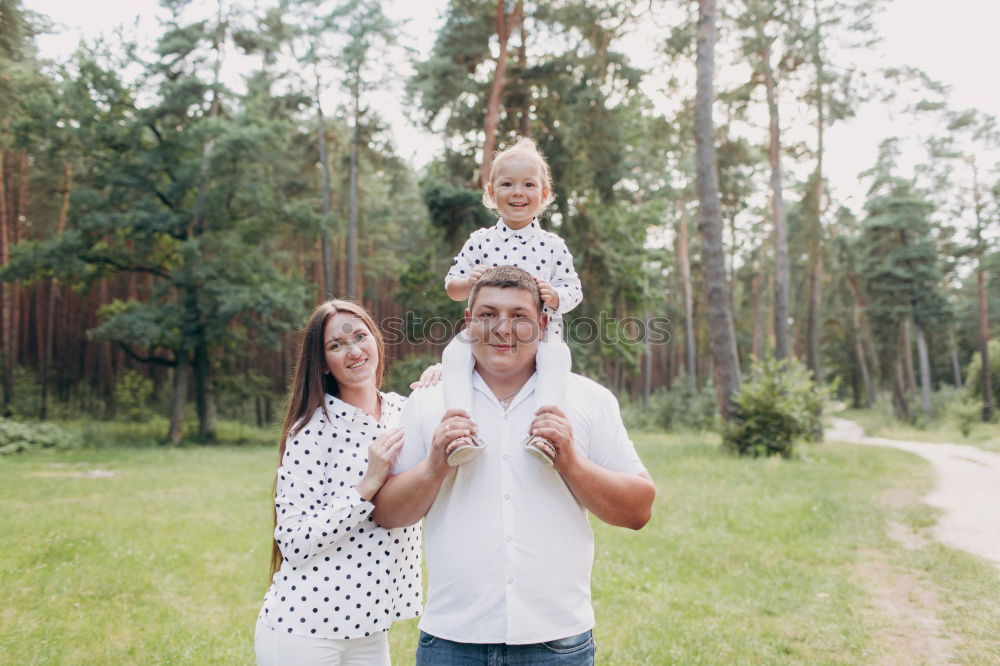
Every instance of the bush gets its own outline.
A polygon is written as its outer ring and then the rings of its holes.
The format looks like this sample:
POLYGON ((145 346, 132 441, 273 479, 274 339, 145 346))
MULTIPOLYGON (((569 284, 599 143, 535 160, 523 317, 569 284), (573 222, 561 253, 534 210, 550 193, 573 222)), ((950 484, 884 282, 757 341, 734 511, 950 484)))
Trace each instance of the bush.
POLYGON ((982 410, 981 404, 974 401, 962 398, 954 401, 947 408, 948 416, 961 433, 963 437, 967 437, 971 434, 973 426, 981 419, 982 410))
POLYGON ((718 419, 714 390, 710 384, 699 391, 695 390, 684 377, 680 376, 674 382, 672 390, 663 390, 653 393, 645 406, 639 401, 621 400, 622 416, 624 423, 629 430, 643 431, 672 430, 711 430, 716 428, 718 419))
POLYGON ((419 355, 409 357, 403 360, 396 361, 391 364, 384 380, 382 390, 386 392, 393 391, 405 397, 411 393, 410 384, 419 378, 424 369, 433 364, 440 362, 440 356, 431 356, 419 355))
POLYGON ((145 422, 153 415, 147 408, 154 389, 152 380, 136 371, 127 369, 118 379, 114 387, 114 399, 117 415, 125 420, 135 422, 145 422))
POLYGON ((30 423, 14 421, 9 419, 0 419, 0 455, 12 454, 41 449, 58 449, 75 448, 82 445, 82 440, 78 434, 66 430, 51 423, 30 423))
POLYGON ((778 361, 772 359, 753 363, 749 377, 734 399, 732 418, 723 427, 723 450, 743 456, 780 455, 787 458, 792 456, 796 441, 820 441, 822 437, 822 405, 829 391, 816 386, 804 365, 793 359, 778 361))
MULTIPOLYGON (((981 354, 977 351, 972 357, 965 371, 965 394, 968 399, 975 401, 982 405, 982 365, 981 354)), ((995 405, 1000 391, 1000 340, 989 340, 988 345, 988 351, 991 382, 995 405)))

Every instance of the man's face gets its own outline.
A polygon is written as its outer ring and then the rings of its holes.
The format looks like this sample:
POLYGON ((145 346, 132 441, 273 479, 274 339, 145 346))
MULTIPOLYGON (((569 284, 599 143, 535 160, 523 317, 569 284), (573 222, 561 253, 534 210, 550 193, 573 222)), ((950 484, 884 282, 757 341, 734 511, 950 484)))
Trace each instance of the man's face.
POLYGON ((539 312, 536 297, 528 290, 517 288, 483 287, 478 292, 471 310, 466 310, 466 321, 477 369, 484 375, 499 375, 516 374, 534 366, 537 347, 547 322, 545 315, 539 312))

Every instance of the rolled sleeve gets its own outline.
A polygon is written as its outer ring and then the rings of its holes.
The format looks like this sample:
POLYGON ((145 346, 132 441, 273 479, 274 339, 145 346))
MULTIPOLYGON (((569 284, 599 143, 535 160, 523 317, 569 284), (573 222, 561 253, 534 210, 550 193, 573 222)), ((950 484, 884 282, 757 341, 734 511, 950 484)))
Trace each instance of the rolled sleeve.
POLYGON ((563 314, 573 309, 581 302, 583 297, 581 281, 574 267, 572 256, 564 242, 560 239, 555 249, 550 283, 559 296, 558 313, 563 314))
POLYGON ((465 243, 459 254, 455 256, 453 263, 445 277, 445 285, 458 278, 464 278, 469 276, 476 265, 480 263, 478 247, 480 233, 474 232, 465 243))

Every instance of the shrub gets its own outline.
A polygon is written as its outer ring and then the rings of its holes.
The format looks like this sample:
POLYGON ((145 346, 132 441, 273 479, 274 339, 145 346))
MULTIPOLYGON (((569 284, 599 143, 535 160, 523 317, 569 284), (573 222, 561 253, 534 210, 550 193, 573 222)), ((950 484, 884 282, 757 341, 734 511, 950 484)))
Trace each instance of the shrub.
POLYGON ((812 380, 807 369, 795 359, 777 360, 754 362, 749 376, 734 399, 732 418, 723 427, 723 449, 731 453, 746 456, 778 455, 791 457, 796 441, 820 441, 822 437, 822 406, 828 391, 817 386, 812 380))
MULTIPOLYGON (((970 400, 974 400, 982 406, 982 365, 981 354, 977 351, 972 357, 965 371, 965 395, 970 400)), ((995 405, 1000 391, 1000 340, 989 340, 988 345, 988 351, 991 382, 995 405)))
POLYGON ((971 433, 973 427, 981 418, 982 411, 980 403, 964 398, 955 400, 949 404, 947 411, 951 421, 952 421, 961 433, 963 437, 968 437, 971 433))
POLYGON ((407 396, 411 393, 410 384, 419 378, 424 369, 433 364, 441 362, 439 356, 418 355, 394 362, 390 365, 381 389, 386 392, 393 391, 403 396, 407 396))
POLYGON ((79 435, 50 423, 30 423, 15 421, 8 419, 0 419, 0 455, 12 454, 41 449, 56 449, 75 448, 82 445, 82 440, 79 435))
POLYGON ((118 415, 125 420, 135 422, 143 422, 148 420, 152 415, 147 407, 154 390, 152 379, 129 368, 118 379, 114 387, 114 402, 118 415))

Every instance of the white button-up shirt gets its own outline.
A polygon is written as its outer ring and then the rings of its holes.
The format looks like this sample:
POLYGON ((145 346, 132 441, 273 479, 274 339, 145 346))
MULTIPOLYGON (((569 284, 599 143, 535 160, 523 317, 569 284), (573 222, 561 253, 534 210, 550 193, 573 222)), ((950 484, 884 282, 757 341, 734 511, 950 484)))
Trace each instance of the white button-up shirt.
POLYGON ((570 311, 582 301, 582 286, 573 264, 573 259, 563 239, 556 234, 542 229, 536 219, 520 230, 511 229, 502 219, 491 227, 478 229, 472 233, 453 263, 445 278, 445 284, 454 279, 468 276, 476 266, 481 264, 493 267, 507 265, 518 267, 533 276, 547 280, 559 296, 558 310, 549 314, 560 314, 570 311))
POLYGON ((393 621, 418 616, 421 605, 420 535, 417 527, 384 530, 371 517, 374 505, 362 499, 355 487, 367 470, 367 446, 385 430, 397 424, 405 399, 394 393, 382 394, 381 419, 377 421, 361 410, 329 394, 300 431, 289 437, 277 476, 275 503, 277 522, 274 535, 284 558, 265 597, 259 618, 276 631, 317 638, 348 639, 364 637, 387 630, 393 621))
MULTIPOLYGON (((419 628, 438 637, 459 642, 523 644, 543 642, 578 634, 594 627, 590 587, 594 540, 586 510, 576 501, 557 471, 542 463, 521 446, 533 418, 535 375, 528 381, 505 411, 480 376, 474 373, 473 415, 486 446, 481 456, 457 468, 456 473, 445 480, 423 523, 428 581, 427 605, 419 628)), ((636 474, 644 470, 622 423, 617 401, 608 390, 589 379, 571 374, 567 394, 567 408, 578 452, 605 468, 636 474)), ((414 466, 426 457, 435 430, 445 410, 441 384, 413 392, 401 418, 406 440, 394 470, 397 474, 414 466)))

